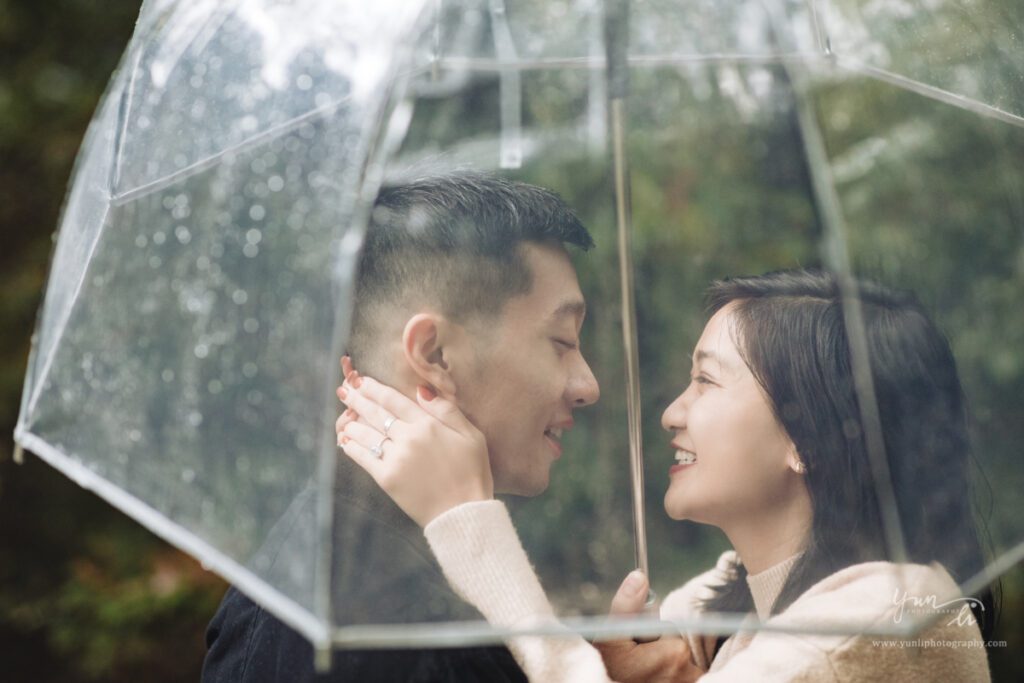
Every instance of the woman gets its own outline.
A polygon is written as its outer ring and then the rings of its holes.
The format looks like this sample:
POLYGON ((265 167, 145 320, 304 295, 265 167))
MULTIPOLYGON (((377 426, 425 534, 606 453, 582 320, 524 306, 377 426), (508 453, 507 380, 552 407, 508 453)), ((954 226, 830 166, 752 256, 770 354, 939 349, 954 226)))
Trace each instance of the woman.
MULTIPOLYGON (((956 585, 982 568, 982 557, 967 493, 969 450, 963 394, 948 343, 912 297, 867 282, 858 285, 864 337, 877 409, 860 411, 838 282, 829 274, 793 271, 715 282, 708 291, 711 316, 694 351, 691 383, 661 416, 678 464, 672 468, 664 505, 669 516, 719 526, 733 545, 714 568, 668 596, 660 608, 663 619, 685 618, 695 610, 742 613, 785 627, 808 630, 836 620, 869 626, 901 621, 906 599, 942 602, 956 595, 956 585), (871 435, 879 434, 899 515, 897 527, 886 529, 868 453, 871 435), (887 561, 885 532, 902 534, 907 562, 897 565, 887 561)), ((422 387, 416 402, 351 372, 339 394, 354 412, 338 421, 342 446, 424 530, 451 584, 492 622, 507 626, 554 618, 501 503, 493 500, 480 464, 487 461, 484 441, 452 403, 422 387), (369 453, 386 431, 390 440, 383 460, 369 453)), ((741 632, 725 640, 688 634, 685 641, 692 659, 691 679, 707 671, 707 681, 875 679, 986 681, 989 675, 979 627, 969 612, 940 619, 918 636, 920 640, 961 642, 963 646, 925 649, 881 646, 871 638, 741 632)), ((580 680, 620 675, 615 646, 604 648, 607 670, 594 674, 596 655, 582 640, 523 639, 508 643, 532 680, 580 680)), ((992 623, 992 605, 964 598, 986 627, 992 623)))

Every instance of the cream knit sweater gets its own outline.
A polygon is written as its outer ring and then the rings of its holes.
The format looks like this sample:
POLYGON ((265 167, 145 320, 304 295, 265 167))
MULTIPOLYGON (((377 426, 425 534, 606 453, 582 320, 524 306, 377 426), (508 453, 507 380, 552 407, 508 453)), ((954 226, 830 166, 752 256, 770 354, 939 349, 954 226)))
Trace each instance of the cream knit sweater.
MULTIPOLYGON (((842 621, 864 628, 879 624, 891 624, 900 614, 895 594, 923 599, 934 594, 937 605, 958 595, 955 583, 941 566, 905 565, 874 562, 847 567, 814 585, 781 613, 770 618, 772 623, 806 631, 803 635, 742 631, 730 638, 711 662, 715 638, 686 633, 696 665, 707 672, 700 680, 705 683, 890 680, 919 682, 954 681, 961 683, 990 680, 986 654, 977 624, 958 625, 953 613, 905 643, 864 636, 813 635, 816 626, 842 621)), ((496 500, 463 504, 439 516, 424 528, 426 537, 453 589, 478 609, 490 623, 508 628, 556 622, 554 612, 522 547, 504 504, 496 500)), ((565 638, 513 637, 507 644, 530 680, 539 683, 569 682, 598 683, 610 680, 598 652, 583 639, 569 634, 565 638)), ((731 551, 722 555, 716 566, 668 595, 660 608, 663 620, 683 619, 693 615, 712 584, 719 583, 736 558, 731 551)), ((795 557, 748 579, 758 615, 767 617, 795 557)))

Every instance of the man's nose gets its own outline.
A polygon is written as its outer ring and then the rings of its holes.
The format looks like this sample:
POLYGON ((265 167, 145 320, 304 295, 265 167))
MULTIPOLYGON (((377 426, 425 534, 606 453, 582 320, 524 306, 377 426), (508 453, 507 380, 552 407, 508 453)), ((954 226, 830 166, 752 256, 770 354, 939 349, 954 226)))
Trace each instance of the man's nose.
POLYGON ((600 396, 599 385, 590 367, 581 356, 579 364, 570 379, 568 389, 570 399, 575 407, 582 407, 596 403, 600 396))

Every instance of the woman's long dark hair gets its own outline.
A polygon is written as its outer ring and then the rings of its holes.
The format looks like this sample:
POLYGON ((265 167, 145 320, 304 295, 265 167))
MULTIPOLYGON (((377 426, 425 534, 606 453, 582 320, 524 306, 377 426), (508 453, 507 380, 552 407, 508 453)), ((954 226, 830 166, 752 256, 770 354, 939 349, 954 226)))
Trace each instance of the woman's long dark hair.
MULTIPOLYGON (((708 306, 711 313, 733 303, 735 344, 766 395, 773 410, 807 468, 804 476, 814 512, 806 549, 793 568, 771 612, 779 614, 814 583, 843 568, 867 561, 888 560, 851 364, 851 356, 838 280, 829 273, 801 270, 715 281, 708 290, 708 306)), ((959 584, 983 568, 984 558, 969 495, 970 451, 965 400, 949 344, 912 295, 861 280, 857 285, 881 429, 909 561, 924 564, 940 562, 959 584)), ((704 606, 710 612, 746 612, 753 608, 743 564, 704 606)), ((987 592, 974 610, 986 639, 994 623, 994 600, 987 592)))

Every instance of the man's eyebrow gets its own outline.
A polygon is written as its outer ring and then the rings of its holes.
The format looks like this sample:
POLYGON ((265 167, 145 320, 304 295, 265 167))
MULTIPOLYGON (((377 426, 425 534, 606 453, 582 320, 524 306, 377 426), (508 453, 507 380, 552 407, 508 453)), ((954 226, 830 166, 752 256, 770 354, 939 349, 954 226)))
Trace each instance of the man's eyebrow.
POLYGON ((584 301, 580 299, 572 299, 564 302, 559 305, 550 316, 552 320, 567 316, 571 316, 578 319, 584 319, 586 312, 586 305, 584 301))

